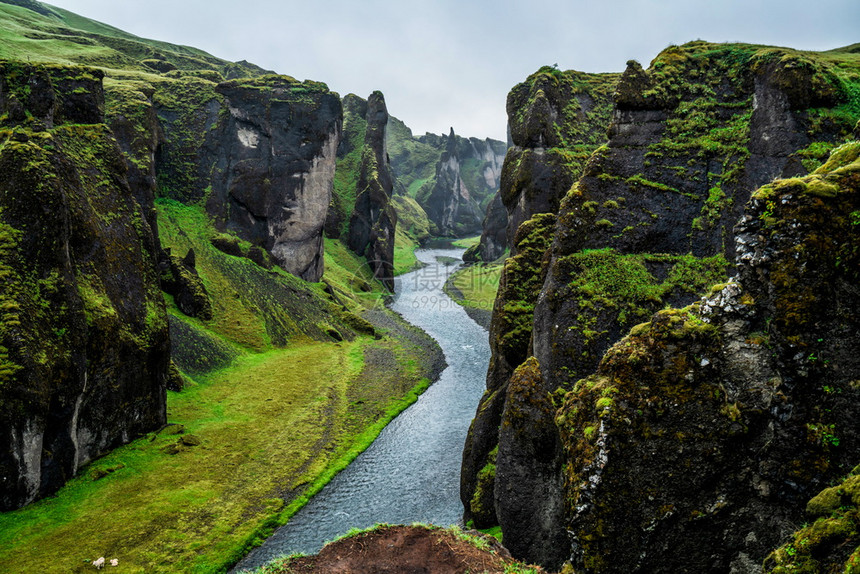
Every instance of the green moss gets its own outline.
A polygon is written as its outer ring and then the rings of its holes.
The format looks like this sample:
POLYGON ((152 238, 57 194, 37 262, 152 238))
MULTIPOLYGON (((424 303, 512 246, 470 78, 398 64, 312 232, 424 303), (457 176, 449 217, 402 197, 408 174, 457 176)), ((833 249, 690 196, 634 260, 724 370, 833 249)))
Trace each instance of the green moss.
MULTIPOLYGON (((16 299, 14 284, 11 280, 15 274, 15 269, 12 264, 14 255, 17 250, 21 233, 5 223, 0 222, 0 280, 3 284, 0 288, 0 343, 12 336, 16 327, 20 326, 20 306, 16 299)), ((0 344, 0 387, 6 385, 22 367, 10 358, 8 348, 0 344)))
POLYGON ((540 267, 544 254, 551 244, 555 221, 554 214, 537 214, 519 227, 515 239, 518 254, 505 260, 499 287, 498 296, 502 304, 501 309, 496 311, 496 318, 501 326, 499 346, 512 363, 518 364, 525 360, 528 343, 531 337, 534 306, 543 283, 541 276, 540 267))
POLYGON ((853 475, 839 485, 824 490, 809 502, 806 513, 816 521, 799 529, 790 541, 771 553, 765 561, 763 571, 772 574, 835 572, 853 574, 860 571, 860 504, 860 479, 853 475))
POLYGON ((489 453, 486 465, 478 472, 476 487, 470 502, 470 510, 473 516, 480 517, 478 520, 486 521, 486 517, 495 516, 495 512, 493 507, 494 501, 494 490, 496 467, 496 459, 498 451, 498 445, 489 453))
POLYGON ((612 111, 612 96, 620 74, 591 74, 574 71, 564 71, 544 66, 522 83, 514 87, 508 97, 508 109, 514 111, 510 118, 511 130, 515 140, 526 138, 537 140, 540 133, 547 148, 572 148, 578 145, 589 146, 591 150, 605 142, 605 126, 609 125, 612 111), (586 96, 594 104, 585 110, 577 96, 586 96), (551 109, 558 115, 554 120, 551 109))

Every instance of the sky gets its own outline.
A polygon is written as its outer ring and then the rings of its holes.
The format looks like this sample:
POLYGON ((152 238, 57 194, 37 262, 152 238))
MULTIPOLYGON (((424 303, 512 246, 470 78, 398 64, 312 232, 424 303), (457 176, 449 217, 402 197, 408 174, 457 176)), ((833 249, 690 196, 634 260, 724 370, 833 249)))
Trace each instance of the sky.
POLYGON ((335 92, 366 97, 376 89, 384 93, 389 113, 402 120, 418 135, 428 132, 445 134, 452 126, 459 135, 506 140, 505 98, 510 89, 544 64, 590 72, 621 72, 632 58, 646 66, 665 47, 697 39, 719 42, 744 42, 792 47, 807 50, 825 50, 860 42, 860 0, 336 0, 53 0, 49 3, 143 37, 197 47, 225 60, 246 60, 282 74, 325 82, 335 92))

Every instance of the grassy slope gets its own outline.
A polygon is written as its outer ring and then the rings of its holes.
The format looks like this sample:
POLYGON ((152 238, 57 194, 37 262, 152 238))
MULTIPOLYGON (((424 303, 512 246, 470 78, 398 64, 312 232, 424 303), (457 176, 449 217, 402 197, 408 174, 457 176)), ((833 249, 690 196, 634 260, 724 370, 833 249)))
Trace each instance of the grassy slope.
POLYGON ((445 289, 454 301, 463 306, 488 311, 492 311, 498 288, 503 264, 497 263, 469 265, 454 272, 449 284, 457 290, 445 289))
POLYGON ((223 74, 228 71, 247 76, 261 75, 265 71, 251 64, 236 64, 218 58, 198 49, 138 37, 108 25, 44 4, 50 11, 47 15, 0 2, 0 58, 27 61, 87 65, 102 68, 109 77, 143 79, 149 81, 162 80, 166 78, 144 62, 158 60, 168 62, 178 70, 223 74))
MULTIPOLYGON (((198 270, 214 301, 215 318, 208 322, 188 319, 173 309, 173 319, 232 349, 236 359, 220 371, 195 373, 189 387, 168 397, 169 422, 185 426, 185 435, 170 434, 177 426, 134 442, 89 465, 55 497, 0 516, 0 560, 9 571, 90 571, 84 561, 104 556, 118 559, 128 572, 214 572, 226 566, 261 535, 282 522, 374 439, 385 423, 414 400, 425 385, 406 345, 394 339, 317 342, 300 333, 317 317, 286 309, 293 322, 260 309, 265 303, 235 289, 237 276, 246 278, 260 269, 245 259, 225 255, 207 244, 212 231, 199 209, 165 201, 159 206, 161 239, 178 254, 194 247, 198 270), (364 362, 364 350, 371 344, 390 353, 396 368, 376 369, 364 362), (176 442, 191 434, 200 440, 200 446, 185 446, 176 442), (290 337, 286 348, 271 343, 286 333, 290 337)), ((379 304, 384 290, 362 271, 359 260, 338 242, 330 241, 326 276, 342 303, 356 311, 379 304)), ((284 273, 259 270, 283 291, 295 290, 300 298, 321 297, 322 285, 308 285, 284 273)), ((265 294, 259 277, 246 284, 265 294)))

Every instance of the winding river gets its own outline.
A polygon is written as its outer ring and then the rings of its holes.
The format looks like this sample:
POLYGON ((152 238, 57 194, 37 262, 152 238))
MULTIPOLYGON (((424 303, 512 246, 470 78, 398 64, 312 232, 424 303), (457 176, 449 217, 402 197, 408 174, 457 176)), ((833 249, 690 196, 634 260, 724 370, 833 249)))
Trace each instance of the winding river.
POLYGON ((459 497, 459 473, 465 436, 483 390, 490 353, 487 333, 442 291, 447 276, 457 268, 463 249, 429 249, 416 251, 416 255, 427 267, 396 278, 395 298, 391 308, 435 338, 444 352, 448 366, 437 381, 418 400, 390 423, 371 446, 340 473, 284 526, 279 529, 260 547, 254 550, 234 568, 233 573, 255 568, 279 556, 297 552, 317 553, 324 543, 354 528, 365 528, 381 522, 394 523, 424 522, 445 525, 458 523, 463 512, 459 497), (457 264, 445 264, 452 259, 458 259, 457 264))

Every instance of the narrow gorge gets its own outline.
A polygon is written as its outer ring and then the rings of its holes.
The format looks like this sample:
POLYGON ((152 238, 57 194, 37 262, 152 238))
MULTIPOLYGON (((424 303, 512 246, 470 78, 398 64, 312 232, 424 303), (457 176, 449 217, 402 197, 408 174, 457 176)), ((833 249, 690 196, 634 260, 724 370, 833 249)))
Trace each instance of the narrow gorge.
MULTIPOLYGON (((0 570, 12 572, 273 572, 723 573, 860 572, 860 393, 860 44, 820 51, 699 40, 663 48, 647 66, 633 59, 604 74, 541 66, 509 90, 506 141, 447 131, 417 135, 398 115, 404 100, 375 88, 366 97, 185 46, 141 37, 36 0, 0 0, 0 521, 0 570)), ((467 80, 451 76, 449 91, 466 90, 467 80)))

